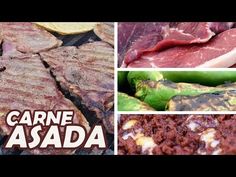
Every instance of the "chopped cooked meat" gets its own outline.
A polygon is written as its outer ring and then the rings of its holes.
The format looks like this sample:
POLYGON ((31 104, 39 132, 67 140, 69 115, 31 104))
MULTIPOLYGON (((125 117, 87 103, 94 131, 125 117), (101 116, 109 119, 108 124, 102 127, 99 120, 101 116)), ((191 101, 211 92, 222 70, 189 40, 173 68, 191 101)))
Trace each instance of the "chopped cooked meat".
MULTIPOLYGON (((0 23, 0 33, 4 42, 11 43, 11 46, 14 46, 16 51, 23 53, 38 53, 42 51, 45 51, 59 46, 63 43, 62 42, 45 30, 42 29, 32 23, 26 22, 27 23, 13 22, 4 22, 0 23)), ((8 53, 7 46, 4 51, 4 55, 10 56, 11 53, 8 53)), ((11 49, 10 52, 12 51, 11 49)))
POLYGON ((109 118, 106 118, 107 112, 111 111, 113 114, 114 86, 114 65, 113 63, 114 59, 113 48, 109 44, 102 42, 95 42, 91 43, 88 43, 78 47, 61 47, 45 52, 40 53, 42 60, 46 62, 49 65, 52 72, 56 79, 60 84, 63 89, 68 91, 74 96, 81 98, 81 102, 91 111, 95 112, 98 118, 104 118, 109 121, 109 118))
POLYGON ((114 23, 99 23, 99 25, 98 23, 94 29, 95 34, 102 40, 106 42, 107 42, 113 46, 114 46, 114 23))
POLYGON ((121 115, 118 132, 118 154, 122 155, 131 154, 176 155, 208 155, 231 154, 236 154, 236 138, 235 133, 236 115, 121 115))
MULTIPOLYGON (((17 110, 21 111, 28 110, 34 111, 35 110, 54 110, 52 111, 61 110, 73 110, 74 112, 73 123, 83 125, 89 131, 89 126, 87 121, 83 115, 73 104, 70 100, 66 99, 58 89, 55 82, 51 76, 49 72, 44 66, 41 61, 38 55, 35 55, 29 58, 26 57, 22 59, 10 59, 0 60, 0 65, 4 66, 5 70, 0 73, 0 103, 1 101, 0 110, 0 129, 4 134, 9 135, 12 128, 6 125, 5 118, 7 113, 11 110, 17 110)), ((40 149, 35 149, 30 152, 40 154, 68 154, 73 152, 75 150, 69 150, 67 149, 61 150, 50 148, 44 150, 40 149)), ((65 128, 61 128, 62 133, 65 128)), ((42 134, 46 133, 46 129, 42 133, 42 134)))

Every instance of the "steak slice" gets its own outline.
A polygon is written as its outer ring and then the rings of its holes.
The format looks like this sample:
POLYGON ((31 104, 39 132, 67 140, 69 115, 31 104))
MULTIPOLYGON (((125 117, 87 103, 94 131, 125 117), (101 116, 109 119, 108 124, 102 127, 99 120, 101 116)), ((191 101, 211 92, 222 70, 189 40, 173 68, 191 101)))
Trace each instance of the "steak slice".
POLYGON ((147 52, 160 51, 167 48, 174 46, 190 44, 195 43, 202 43, 207 41, 216 33, 213 33, 210 29, 209 24, 206 22, 199 23, 197 22, 182 22, 184 23, 180 23, 175 27, 169 28, 169 26, 165 27, 162 32, 164 34, 156 34, 150 35, 150 34, 143 37, 136 41, 131 47, 126 54, 124 60, 125 64, 128 64, 135 60, 137 60, 142 55, 147 52), (162 41, 162 37, 163 35, 163 40, 162 41))
POLYGON ((102 40, 112 45, 113 47, 114 45, 114 23, 99 23, 99 25, 98 23, 94 29, 94 33, 102 40))
MULTIPOLYGON (((52 72, 56 79, 64 90, 69 91, 71 95, 77 97, 81 98, 82 104, 86 106, 89 110, 95 112, 97 117, 109 121, 110 114, 106 113, 109 111, 113 112, 114 92, 114 59, 113 48, 108 44, 104 42, 98 42, 88 43, 78 47, 60 47, 56 49, 51 50, 47 52, 41 52, 40 54, 43 60, 49 65, 52 72)), ((109 133, 114 130, 108 129, 109 133)), ((109 123, 105 125, 109 125, 109 123)))
POLYGON ((2 59, 7 59, 12 58, 10 59, 17 58, 17 59, 24 58, 28 58, 34 55, 35 54, 29 53, 23 53, 18 51, 17 48, 14 43, 13 43, 9 41, 5 40, 2 45, 2 59))
MULTIPOLYGON (((3 65, 6 69, 2 72, 0 72, 0 128, 3 134, 9 135, 12 128, 6 125, 5 118, 7 113, 11 110, 20 110, 18 111, 31 110, 32 112, 35 110, 51 110, 55 111, 60 110, 74 110, 74 115, 73 122, 76 124, 83 125, 89 131, 89 126, 87 121, 83 115, 74 105, 70 100, 66 99, 58 89, 54 80, 51 76, 49 72, 44 66, 41 61, 39 55, 35 55, 30 58, 19 59, 5 60, 0 60, 0 65, 3 65)), ((35 149, 30 152, 38 154, 70 154, 75 150, 57 150, 52 148, 48 148, 44 150, 35 149)), ((42 134, 46 133, 46 127, 42 134)), ((62 133, 65 129, 61 127, 62 133)), ((27 128, 27 133, 29 130, 27 128)))
POLYGON ((162 27, 160 33, 155 33, 147 34, 141 37, 132 44, 130 48, 125 55, 124 62, 122 67, 126 67, 130 63, 134 61, 139 59, 143 54, 151 52, 159 52, 165 49, 181 45, 193 44, 204 43, 208 41, 216 34, 223 31, 230 29, 234 23, 230 22, 187 22, 173 23, 173 22, 168 25, 162 27))
POLYGON ((128 67, 135 68, 141 67, 145 68, 156 67, 176 68, 191 67, 204 67, 221 68, 230 67, 236 63, 236 30, 234 27, 233 29, 227 30, 219 34, 212 39, 208 42, 203 44, 194 45, 182 46, 171 48, 161 52, 155 52, 146 54, 140 59, 135 61, 128 65, 128 67))
POLYGON ((229 90, 231 91, 227 91, 216 93, 211 93, 203 94, 196 96, 176 96, 171 99, 167 105, 168 110, 171 111, 235 111, 236 109, 236 102, 235 104, 236 96, 236 91, 234 90, 229 90))
POLYGON ((144 40, 147 39, 151 38, 152 36, 157 37, 152 40, 155 42, 160 42, 158 41, 163 39, 163 38, 161 34, 163 26, 165 26, 169 24, 168 22, 156 22, 150 23, 136 22, 123 22, 118 24, 118 41, 119 65, 120 66, 126 53, 129 49, 130 48, 135 48, 129 46, 136 45, 136 41, 138 41, 137 44, 138 42, 137 46, 139 45, 139 41, 143 41, 144 41, 145 44, 143 44, 143 47, 147 43, 149 42, 150 44, 151 42, 147 41, 146 43, 144 40), (149 35, 146 37, 144 36, 149 35))
MULTIPOLYGON (((42 51, 45 51, 59 46, 63 43, 54 36, 45 30, 39 27, 32 23, 26 22, 27 23, 13 22, 4 22, 0 23, 0 33, 2 36, 3 42, 13 43, 11 45, 15 46, 15 47, 18 52, 27 53, 38 53, 42 51)), ((11 56, 11 55, 7 53, 7 50, 5 50, 5 56, 7 55, 11 56)))

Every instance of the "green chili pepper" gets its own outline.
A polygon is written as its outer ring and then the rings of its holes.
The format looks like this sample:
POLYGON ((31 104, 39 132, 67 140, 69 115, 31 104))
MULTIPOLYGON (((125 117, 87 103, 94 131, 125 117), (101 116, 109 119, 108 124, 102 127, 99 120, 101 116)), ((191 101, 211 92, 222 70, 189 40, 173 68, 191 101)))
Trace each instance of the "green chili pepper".
POLYGON ((165 110, 166 105, 172 97, 179 95, 192 96, 193 96, 205 93, 213 93, 226 90, 230 90, 234 89, 236 84, 233 84, 227 87, 213 87, 203 86, 198 84, 182 83, 175 83, 171 81, 166 80, 163 80, 159 81, 139 81, 136 86, 136 90, 135 97, 139 98, 140 100, 145 102, 149 105, 157 110, 161 111, 165 110))
POLYGON ((155 110, 152 108, 147 104, 143 102, 136 98, 130 96, 124 93, 118 92, 118 110, 121 111, 142 111, 155 110))
POLYGON ((163 79, 163 77, 161 73, 157 71, 130 71, 127 76, 128 81, 131 87, 131 88, 135 89, 136 85, 137 82, 141 80, 149 80, 158 81, 162 79, 163 79))
POLYGON ((215 86, 231 82, 236 82, 236 72, 234 71, 163 71, 162 74, 165 79, 170 80, 174 82, 178 82, 197 83, 202 85, 211 86, 215 86))
POLYGON ((234 90, 228 90, 230 91, 225 91, 214 93, 208 93, 202 94, 195 96, 176 96, 171 99, 166 106, 166 108, 170 111, 236 111, 236 91, 234 90))

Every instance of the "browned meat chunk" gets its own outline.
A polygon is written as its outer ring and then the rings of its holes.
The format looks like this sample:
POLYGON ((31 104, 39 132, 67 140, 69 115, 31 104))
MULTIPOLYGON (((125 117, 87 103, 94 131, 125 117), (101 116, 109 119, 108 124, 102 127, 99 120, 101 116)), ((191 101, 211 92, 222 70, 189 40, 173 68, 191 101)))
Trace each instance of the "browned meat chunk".
MULTIPOLYGON (((34 111, 35 110, 73 110, 75 114, 73 119, 73 123, 83 125, 89 131, 89 126, 87 121, 83 115, 73 104, 70 100, 66 99, 58 89, 54 80, 51 76, 49 72, 44 66, 41 61, 38 55, 34 55, 33 57, 21 59, 3 60, 0 59, 0 65, 4 66, 5 70, 0 73, 0 127, 3 134, 9 135, 11 128, 6 125, 5 118, 7 113, 11 110, 17 110, 21 111, 28 110, 34 111)), ((36 149, 31 152, 39 154, 68 154, 73 152, 75 150, 58 150, 51 148, 44 150, 40 150, 36 149)), ((61 126, 62 132, 65 130, 61 126)), ((46 133, 46 129, 42 133, 46 133)))
MULTIPOLYGON (((46 62, 49 65, 52 72, 56 79, 60 84, 63 89, 68 91, 74 96, 78 97, 82 99, 82 103, 91 111, 95 112, 97 117, 109 121, 110 117, 109 110, 113 113, 114 91, 114 59, 113 48, 109 44, 102 42, 95 42, 91 43, 88 43, 78 47, 61 47, 45 52, 40 53, 42 60, 46 62)), ((114 130, 109 128, 108 132, 112 132, 114 130)), ((110 123, 106 124, 109 125, 110 123)))
POLYGON ((121 115, 118 132, 118 154, 122 155, 135 154, 164 155, 211 155, 232 154, 236 154, 236 125, 236 115, 121 115))

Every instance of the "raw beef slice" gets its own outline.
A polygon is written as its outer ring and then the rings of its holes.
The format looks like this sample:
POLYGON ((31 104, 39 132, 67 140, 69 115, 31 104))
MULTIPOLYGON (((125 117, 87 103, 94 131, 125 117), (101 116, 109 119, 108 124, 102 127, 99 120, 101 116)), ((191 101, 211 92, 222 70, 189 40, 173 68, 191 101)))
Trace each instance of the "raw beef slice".
POLYGON ((128 67, 135 68, 142 67, 147 68, 154 67, 152 68, 159 67, 164 67, 168 68, 175 67, 179 68, 186 67, 204 67, 223 68, 230 67, 236 63, 236 29, 230 29, 219 34, 208 42, 203 44, 174 47, 161 52, 156 52, 148 53, 144 55, 139 59, 135 61, 128 65, 128 67))
POLYGON ((161 37, 160 40, 162 39, 161 33, 162 29, 162 27, 168 25, 168 22, 154 22, 150 23, 136 22, 137 23, 131 22, 123 22, 118 24, 118 44, 119 62, 119 66, 120 66, 123 60, 125 54, 130 47, 131 45, 135 45, 135 41, 136 41, 141 37, 143 37, 147 35, 155 35, 159 37, 161 37))
POLYGON ((199 23, 194 22, 188 23, 190 22, 186 22, 184 23, 180 23, 174 28, 169 28, 169 26, 166 26, 163 30, 163 35, 156 33, 151 35, 147 35, 140 38, 133 44, 126 54, 124 59, 124 63, 127 64, 131 63, 133 61, 138 59, 143 53, 155 51, 160 51, 169 47, 180 45, 188 44, 205 42, 209 40, 215 33, 214 33, 210 30, 209 25, 207 22, 199 23), (164 39, 162 41, 162 35, 164 39))
POLYGON ((232 22, 172 22, 168 25, 162 26, 161 31, 155 33, 147 34, 141 37, 134 42, 129 49, 125 55, 124 60, 122 67, 126 67, 130 63, 135 60, 139 59, 143 54, 150 52, 157 51, 161 51, 168 48, 181 45, 204 43, 210 40, 214 35, 231 28, 234 23, 232 22))

